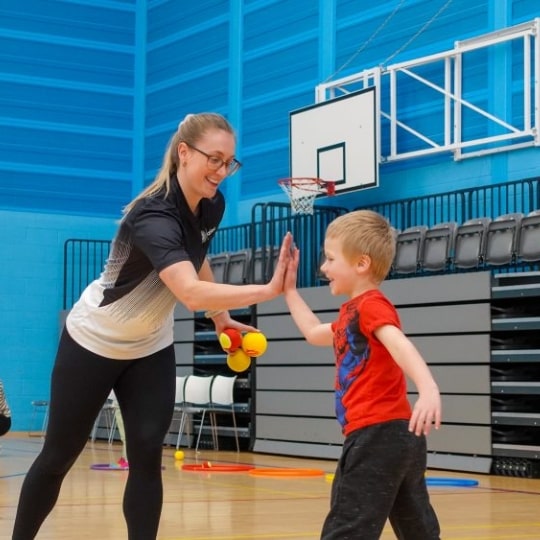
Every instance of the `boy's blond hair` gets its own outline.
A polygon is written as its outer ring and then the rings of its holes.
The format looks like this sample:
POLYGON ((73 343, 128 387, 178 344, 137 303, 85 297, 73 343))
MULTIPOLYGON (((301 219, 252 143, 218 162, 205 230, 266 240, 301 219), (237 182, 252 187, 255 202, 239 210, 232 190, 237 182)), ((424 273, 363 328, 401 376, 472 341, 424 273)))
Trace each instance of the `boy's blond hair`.
POLYGON ((367 255, 371 260, 370 272, 375 281, 379 283, 383 281, 389 273, 395 254, 395 230, 383 216, 373 211, 367 210, 356 210, 339 217, 330 223, 326 231, 326 238, 337 239, 341 241, 343 254, 348 261, 360 255, 367 255))

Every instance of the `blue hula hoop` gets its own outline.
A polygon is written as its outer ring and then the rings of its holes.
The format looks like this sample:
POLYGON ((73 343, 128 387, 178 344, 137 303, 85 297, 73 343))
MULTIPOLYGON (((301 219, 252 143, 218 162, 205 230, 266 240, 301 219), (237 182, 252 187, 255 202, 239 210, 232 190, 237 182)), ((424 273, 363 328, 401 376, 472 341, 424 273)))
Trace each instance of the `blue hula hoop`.
POLYGON ((438 486, 461 487, 471 487, 476 486, 480 483, 476 480, 472 479, 455 478, 435 477, 426 477, 426 484, 429 486, 438 486))

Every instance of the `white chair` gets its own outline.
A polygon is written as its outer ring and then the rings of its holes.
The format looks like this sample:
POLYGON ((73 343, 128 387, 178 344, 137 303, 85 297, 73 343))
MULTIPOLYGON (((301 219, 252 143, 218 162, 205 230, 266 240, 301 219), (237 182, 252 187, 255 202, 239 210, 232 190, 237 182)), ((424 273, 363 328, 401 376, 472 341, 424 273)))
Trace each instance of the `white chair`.
MULTIPOLYGON (((198 451, 202 429, 206 412, 210 404, 210 390, 214 376, 207 376, 189 375, 185 381, 184 390, 184 403, 182 409, 182 413, 179 431, 180 436, 183 433, 186 421, 190 418, 193 419, 194 415, 201 414, 200 425, 195 450, 198 451)), ((177 449, 179 446, 180 438, 177 439, 177 449)), ((192 424, 194 428, 193 420, 192 424)))
MULTIPOLYGON (((187 376, 177 376, 176 379, 175 402, 173 416, 169 430, 170 434, 173 423, 177 421, 180 423, 182 418, 182 414, 184 407, 185 403, 184 396, 184 391, 185 381, 187 380, 187 376)), ((178 431, 176 446, 177 450, 179 448, 181 439, 183 432, 179 430, 178 431)))
POLYGON ((210 419, 213 435, 214 449, 219 450, 218 437, 217 414, 222 413, 227 413, 231 415, 233 424, 233 428, 237 451, 240 451, 238 433, 234 407, 234 387, 237 376, 230 376, 216 375, 212 383, 210 395, 211 397, 211 403, 207 410, 208 415, 210 419))
POLYGON ((45 400, 33 400, 31 403, 32 407, 32 411, 31 426, 29 430, 29 436, 34 436, 34 430, 37 416, 40 410, 42 411, 43 417, 41 428, 41 432, 37 435, 43 437, 44 437, 48 421, 49 405, 49 401, 45 400))
POLYGON ((114 391, 111 391, 109 398, 107 398, 111 400, 110 406, 112 418, 111 419, 109 431, 108 442, 110 444, 112 444, 114 440, 116 429, 118 428, 120 435, 120 439, 124 436, 120 430, 120 424, 123 430, 123 419, 118 420, 118 415, 121 415, 120 410, 119 404, 114 391))
POLYGON ((110 445, 114 439, 114 435, 116 428, 116 418, 115 414, 118 404, 116 397, 112 389, 104 404, 97 416, 92 430, 91 437, 92 442, 95 442, 100 424, 103 418, 105 420, 105 424, 107 431, 107 438, 110 445))

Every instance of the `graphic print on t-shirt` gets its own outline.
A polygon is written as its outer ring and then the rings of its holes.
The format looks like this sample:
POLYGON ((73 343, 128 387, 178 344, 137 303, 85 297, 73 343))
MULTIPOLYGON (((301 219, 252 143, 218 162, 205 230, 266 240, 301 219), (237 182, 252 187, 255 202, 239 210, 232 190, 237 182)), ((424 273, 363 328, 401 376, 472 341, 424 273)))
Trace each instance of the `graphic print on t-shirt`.
POLYGON ((346 410, 343 399, 352 382, 359 377, 364 370, 369 359, 370 351, 367 338, 360 332, 360 316, 354 304, 349 304, 349 309, 345 315, 346 319, 346 323, 337 329, 334 337, 334 345, 337 363, 337 375, 335 401, 336 415, 339 422, 344 427, 346 423, 345 414, 346 410))

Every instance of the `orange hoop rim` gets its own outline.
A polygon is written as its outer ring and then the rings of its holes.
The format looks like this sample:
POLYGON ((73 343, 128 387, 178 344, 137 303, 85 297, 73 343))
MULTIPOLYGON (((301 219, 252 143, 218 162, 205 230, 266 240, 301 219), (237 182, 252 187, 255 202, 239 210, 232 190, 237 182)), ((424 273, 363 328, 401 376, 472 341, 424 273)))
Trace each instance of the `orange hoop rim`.
POLYGON ((312 191, 318 193, 324 193, 329 196, 335 195, 335 182, 325 180, 315 177, 286 177, 278 180, 278 184, 283 187, 297 187, 306 191, 312 191))
POLYGON ((249 471, 255 468, 253 466, 247 465, 233 464, 235 465, 218 464, 214 465, 209 462, 197 464, 188 464, 182 465, 182 470, 190 471, 205 472, 240 472, 249 471))
POLYGON ((324 471, 318 469, 296 468, 255 468, 249 471, 249 474, 253 476, 272 477, 278 477, 282 478, 293 477, 317 477, 324 476, 324 471))

